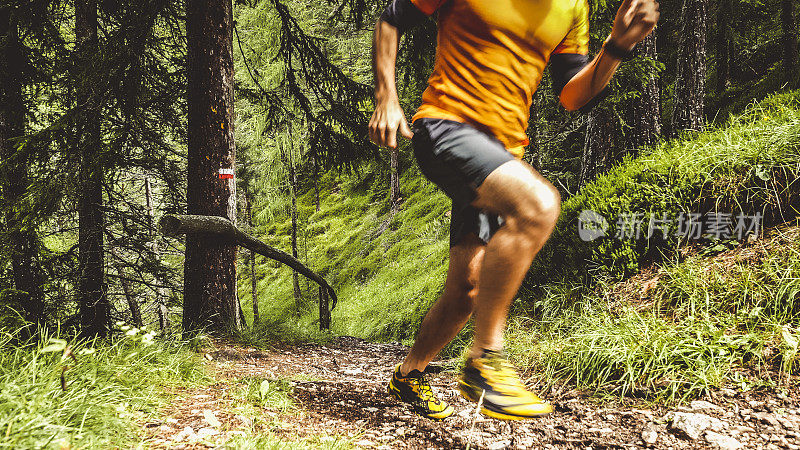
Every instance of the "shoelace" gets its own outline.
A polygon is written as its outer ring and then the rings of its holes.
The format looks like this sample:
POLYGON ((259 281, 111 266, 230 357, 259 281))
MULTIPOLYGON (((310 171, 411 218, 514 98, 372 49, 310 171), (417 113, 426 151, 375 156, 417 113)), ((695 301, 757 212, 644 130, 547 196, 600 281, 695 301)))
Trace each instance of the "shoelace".
POLYGON ((411 377, 405 378, 411 383, 417 386, 419 395, 423 400, 428 401, 435 400, 430 383, 422 376, 419 377, 411 377))

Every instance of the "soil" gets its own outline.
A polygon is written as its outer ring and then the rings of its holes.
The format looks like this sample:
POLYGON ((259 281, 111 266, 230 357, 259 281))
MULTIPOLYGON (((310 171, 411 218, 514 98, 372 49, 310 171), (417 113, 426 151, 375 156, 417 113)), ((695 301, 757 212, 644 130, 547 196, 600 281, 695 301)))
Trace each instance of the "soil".
POLYGON ((393 368, 404 358, 407 348, 398 344, 372 343, 352 337, 339 337, 326 344, 306 344, 276 347, 267 351, 219 343, 205 354, 207 365, 219 381, 211 386, 178 393, 176 401, 160 414, 166 419, 144 424, 148 444, 156 448, 220 448, 235 434, 269 432, 283 440, 290 441, 327 434, 344 438, 357 447, 387 449, 447 449, 454 448, 495 449, 561 448, 570 449, 641 448, 673 449, 684 448, 707 448, 800 449, 800 388, 790 379, 780 388, 767 388, 744 392, 739 389, 723 388, 683 406, 652 404, 636 399, 600 399, 588 393, 566 387, 554 387, 541 394, 555 405, 556 412, 548 417, 527 421, 505 422, 476 415, 475 405, 464 400, 456 391, 455 377, 454 362, 433 363, 429 368, 431 383, 438 394, 455 406, 456 414, 440 422, 418 417, 408 407, 387 396, 385 389, 393 368), (261 417, 245 417, 231 411, 243 401, 236 394, 243 380, 251 377, 292 380, 294 407, 284 411, 260 408, 261 417))

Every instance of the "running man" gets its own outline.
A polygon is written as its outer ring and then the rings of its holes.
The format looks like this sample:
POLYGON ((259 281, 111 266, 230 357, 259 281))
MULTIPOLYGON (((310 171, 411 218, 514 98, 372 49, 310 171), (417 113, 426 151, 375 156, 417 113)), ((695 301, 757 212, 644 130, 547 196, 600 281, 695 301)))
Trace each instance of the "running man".
POLYGON ((588 0, 394 0, 385 10, 375 28, 373 44, 376 108, 369 124, 371 141, 396 149, 398 132, 411 140, 422 173, 453 199, 450 234, 450 262, 443 293, 426 315, 410 353, 395 370, 388 387, 390 395, 410 404, 419 415, 440 420, 452 414, 454 408, 435 396, 424 376, 425 367, 474 315, 474 342, 458 383, 462 395, 475 402, 484 394, 482 414, 501 419, 524 419, 552 413, 552 406, 527 390, 504 355, 503 334, 510 305, 532 261, 551 234, 561 210, 558 190, 522 159, 532 97, 550 60, 554 87, 563 106, 569 110, 588 109, 599 100, 621 60, 629 58, 634 46, 653 30, 660 14, 656 0, 624 0, 615 17, 613 29, 596 58, 588 62, 588 0), (420 107, 413 118, 413 134, 399 105, 395 81, 395 63, 401 33, 438 11, 438 38, 435 66, 420 107))

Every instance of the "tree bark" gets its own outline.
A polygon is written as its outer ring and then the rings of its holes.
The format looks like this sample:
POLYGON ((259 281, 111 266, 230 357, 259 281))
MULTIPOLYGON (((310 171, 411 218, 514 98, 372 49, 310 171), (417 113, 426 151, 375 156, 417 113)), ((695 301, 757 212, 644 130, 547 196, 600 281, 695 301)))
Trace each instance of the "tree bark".
POLYGON ((81 70, 77 75, 77 106, 79 111, 76 126, 78 149, 81 161, 80 174, 81 188, 79 194, 79 271, 78 290, 81 331, 84 336, 105 336, 109 328, 110 303, 107 296, 104 273, 104 255, 103 242, 104 220, 102 186, 104 175, 100 120, 100 98, 95 81, 97 75, 92 68, 99 56, 97 0, 75 0, 75 19, 76 49, 81 70))
POLYGON ((313 178, 315 197, 315 211, 318 212, 320 211, 320 197, 319 182, 319 178, 318 180, 319 174, 318 159, 315 153, 313 160, 313 178))
MULTIPOLYGON (((629 109, 628 122, 632 128, 626 136, 626 145, 627 149, 635 150, 643 146, 656 144, 661 136, 661 114, 659 80, 657 72, 654 68, 646 77, 643 82, 639 97, 635 99, 629 109)), ((637 56, 647 58, 654 61, 657 59, 656 36, 655 31, 637 45, 637 56)))
MULTIPOLYGON (((291 247, 292 255, 295 259, 299 258, 297 239, 297 198, 296 194, 297 182, 293 153, 293 145, 290 143, 288 151, 282 146, 280 150, 284 165, 289 169, 289 179, 291 203, 291 210, 290 212, 292 225, 291 232, 291 247)), ((299 278, 297 273, 293 273, 293 291, 297 312, 302 306, 302 295, 299 283, 299 278)), ((290 124, 289 129, 290 139, 293 139, 292 129, 290 124)))
POLYGON ((389 149, 390 157, 390 203, 393 210, 399 210, 400 194, 399 175, 398 148, 393 149, 389 149))
POLYGON ((216 216, 184 215, 168 215, 163 216, 159 223, 162 233, 168 236, 191 235, 200 235, 207 239, 214 239, 222 245, 240 245, 266 257, 280 262, 286 265, 325 288, 333 301, 331 309, 335 307, 338 300, 334 290, 322 277, 312 271, 296 258, 282 251, 276 249, 241 231, 230 221, 224 218, 216 216))
POLYGON ((331 309, 329 303, 328 291, 321 286, 319 288, 319 324, 320 330, 325 330, 330 329, 331 319, 331 309))
MULTIPOLYGON (((231 0, 196 0, 187 7, 188 157, 187 209, 190 214, 197 214, 224 217, 236 223, 236 177, 226 178, 223 171, 235 169, 235 144, 233 130, 234 119, 232 38, 233 22, 231 0)), ((239 308, 236 292, 236 247, 209 236, 187 235, 184 277, 184 291, 183 326, 185 334, 205 329, 212 332, 225 333, 238 328, 240 323, 239 308)))
MULTIPOLYGON (((251 286, 251 294, 253 317, 253 328, 259 323, 258 294, 258 282, 256 264, 256 252, 250 249, 250 264, 251 286)), ((252 203, 249 190, 245 188, 245 197, 247 218, 250 229, 253 230, 254 226, 252 211, 252 203)))
POLYGON ((707 0, 684 0, 681 16, 682 25, 679 38, 677 74, 674 90, 673 112, 671 126, 672 135, 676 135, 683 131, 702 131, 704 127, 704 112, 706 65, 706 24, 707 0))
POLYGON ((25 62, 15 18, 10 7, 0 7, 0 91, 0 158, 3 162, 0 166, 0 186, 1 190, 8 246, 12 267, 12 278, 16 289, 24 293, 21 299, 21 307, 26 321, 36 324, 44 320, 44 303, 41 272, 38 264, 36 231, 34 227, 26 225, 20 216, 22 212, 20 203, 29 185, 28 162, 24 154, 17 154, 14 139, 23 136, 25 129, 25 105, 23 99, 22 72, 25 62))
POLYGON ((783 62, 784 71, 786 79, 792 87, 800 85, 800 76, 798 72, 798 25, 794 13, 794 0, 781 0, 781 20, 783 36, 782 38, 784 55, 783 62))
POLYGON ((606 109, 599 107, 595 107, 589 114, 587 127, 586 138, 582 160, 581 171, 579 176, 578 185, 579 189, 591 181, 598 175, 606 171, 609 167, 613 159, 612 154, 616 144, 616 136, 618 132, 613 125, 613 118, 610 113, 606 109))
POLYGON ((141 328, 143 325, 143 320, 139 304, 134 294, 131 289, 128 279, 124 275, 122 265, 118 264, 116 267, 126 300, 128 304, 134 325, 141 328))
MULTIPOLYGON (((145 180, 146 206, 148 217, 149 232, 151 239, 152 251, 156 262, 161 268, 161 252, 155 227, 155 217, 152 185, 149 175, 145 180)), ((156 296, 155 301, 159 322, 160 331, 165 332, 170 326, 166 302, 168 297, 164 287, 160 286, 165 284, 157 273, 154 278, 159 286, 156 290, 156 296)))
POLYGON ((717 4, 715 45, 716 49, 716 87, 718 92, 723 92, 728 86, 730 82, 730 45, 728 39, 730 0, 720 0, 717 4))

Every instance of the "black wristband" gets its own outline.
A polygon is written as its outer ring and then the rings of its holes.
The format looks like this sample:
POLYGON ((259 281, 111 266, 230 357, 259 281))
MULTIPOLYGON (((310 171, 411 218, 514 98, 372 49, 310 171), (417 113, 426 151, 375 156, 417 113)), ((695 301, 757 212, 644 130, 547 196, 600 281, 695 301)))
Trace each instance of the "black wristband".
POLYGON ((630 61, 634 56, 634 50, 632 49, 629 51, 624 49, 618 45, 611 39, 610 39, 604 43, 603 48, 605 52, 611 56, 624 61, 630 61))

